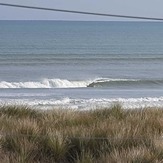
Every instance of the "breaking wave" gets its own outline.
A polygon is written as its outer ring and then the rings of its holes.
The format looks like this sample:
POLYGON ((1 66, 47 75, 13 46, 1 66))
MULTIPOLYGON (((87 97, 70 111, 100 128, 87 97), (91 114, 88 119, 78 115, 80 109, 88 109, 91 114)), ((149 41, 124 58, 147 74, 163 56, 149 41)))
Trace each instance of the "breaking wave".
POLYGON ((44 80, 36 82, 32 81, 24 82, 11 82, 1 81, 0 84, 0 88, 74 88, 83 87, 87 87, 88 84, 89 86, 90 81, 71 81, 64 79, 44 79, 44 80))
POLYGON ((72 81, 65 79, 45 79, 41 81, 36 81, 18 82, 13 82, 1 81, 0 84, 0 88, 75 88, 94 87, 119 87, 128 86, 126 87, 132 86, 130 87, 141 86, 146 87, 162 85, 163 87, 163 81, 162 79, 156 80, 150 80, 143 79, 145 80, 137 79, 116 79, 102 78, 98 78, 93 80, 77 81, 77 80, 72 81))

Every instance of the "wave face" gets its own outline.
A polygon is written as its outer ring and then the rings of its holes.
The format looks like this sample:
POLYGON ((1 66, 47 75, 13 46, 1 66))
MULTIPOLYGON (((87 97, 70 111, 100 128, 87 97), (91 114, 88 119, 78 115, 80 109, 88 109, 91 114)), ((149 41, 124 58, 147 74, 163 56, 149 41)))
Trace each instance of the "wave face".
POLYGON ((104 87, 108 88, 131 87, 145 87, 143 88, 150 87, 148 88, 153 87, 163 86, 163 81, 162 79, 156 80, 152 80, 128 79, 118 79, 100 78, 96 78, 98 79, 90 80, 76 81, 72 81, 65 79, 45 79, 41 81, 33 82, 35 81, 21 82, 13 82, 1 81, 0 84, 0 88, 77 88, 92 87, 97 88, 104 87))
POLYGON ((88 87, 131 87, 136 86, 141 87, 139 86, 147 87, 156 86, 163 85, 163 80, 161 79, 156 80, 140 79, 98 79, 100 80, 96 80, 89 84, 88 87))

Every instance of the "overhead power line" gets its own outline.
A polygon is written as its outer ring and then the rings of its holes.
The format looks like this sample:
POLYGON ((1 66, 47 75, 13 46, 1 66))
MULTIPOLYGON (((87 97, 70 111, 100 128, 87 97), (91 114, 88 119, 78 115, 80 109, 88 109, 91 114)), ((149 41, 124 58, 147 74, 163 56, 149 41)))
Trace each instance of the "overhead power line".
POLYGON ((113 17, 124 18, 135 19, 150 20, 163 21, 163 18, 150 17, 138 16, 121 15, 117 14, 100 13, 93 12, 79 11, 74 10, 60 9, 50 8, 38 7, 30 6, 22 5, 12 4, 4 3, 0 3, 1 6, 17 7, 20 8, 33 9, 42 10, 51 11, 60 12, 71 13, 78 14, 91 15, 98 16, 113 17))

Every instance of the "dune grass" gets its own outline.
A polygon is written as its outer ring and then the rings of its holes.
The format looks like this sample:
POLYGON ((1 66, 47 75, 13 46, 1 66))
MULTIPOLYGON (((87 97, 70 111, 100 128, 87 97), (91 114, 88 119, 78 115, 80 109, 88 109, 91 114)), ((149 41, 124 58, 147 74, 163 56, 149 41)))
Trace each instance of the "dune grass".
POLYGON ((77 111, 60 109, 56 109, 44 111, 41 111, 24 106, 6 106, 0 107, 0 162, 3 163, 68 163, 143 163, 159 163, 163 162, 163 109, 153 108, 126 110, 119 105, 115 105, 109 108, 104 108, 87 111, 77 111))

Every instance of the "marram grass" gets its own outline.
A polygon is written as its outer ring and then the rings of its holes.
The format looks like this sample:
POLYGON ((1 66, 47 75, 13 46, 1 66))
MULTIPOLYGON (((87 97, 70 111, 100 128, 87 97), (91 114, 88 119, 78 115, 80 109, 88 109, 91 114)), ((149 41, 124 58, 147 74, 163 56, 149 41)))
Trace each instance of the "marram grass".
POLYGON ((77 111, 60 109, 56 109, 45 111, 41 111, 24 106, 6 106, 0 107, 0 163, 77 163, 159 163, 163 162, 163 109, 154 108, 138 109, 129 110, 123 109, 120 105, 116 105, 109 108, 103 108, 87 111, 77 111))

